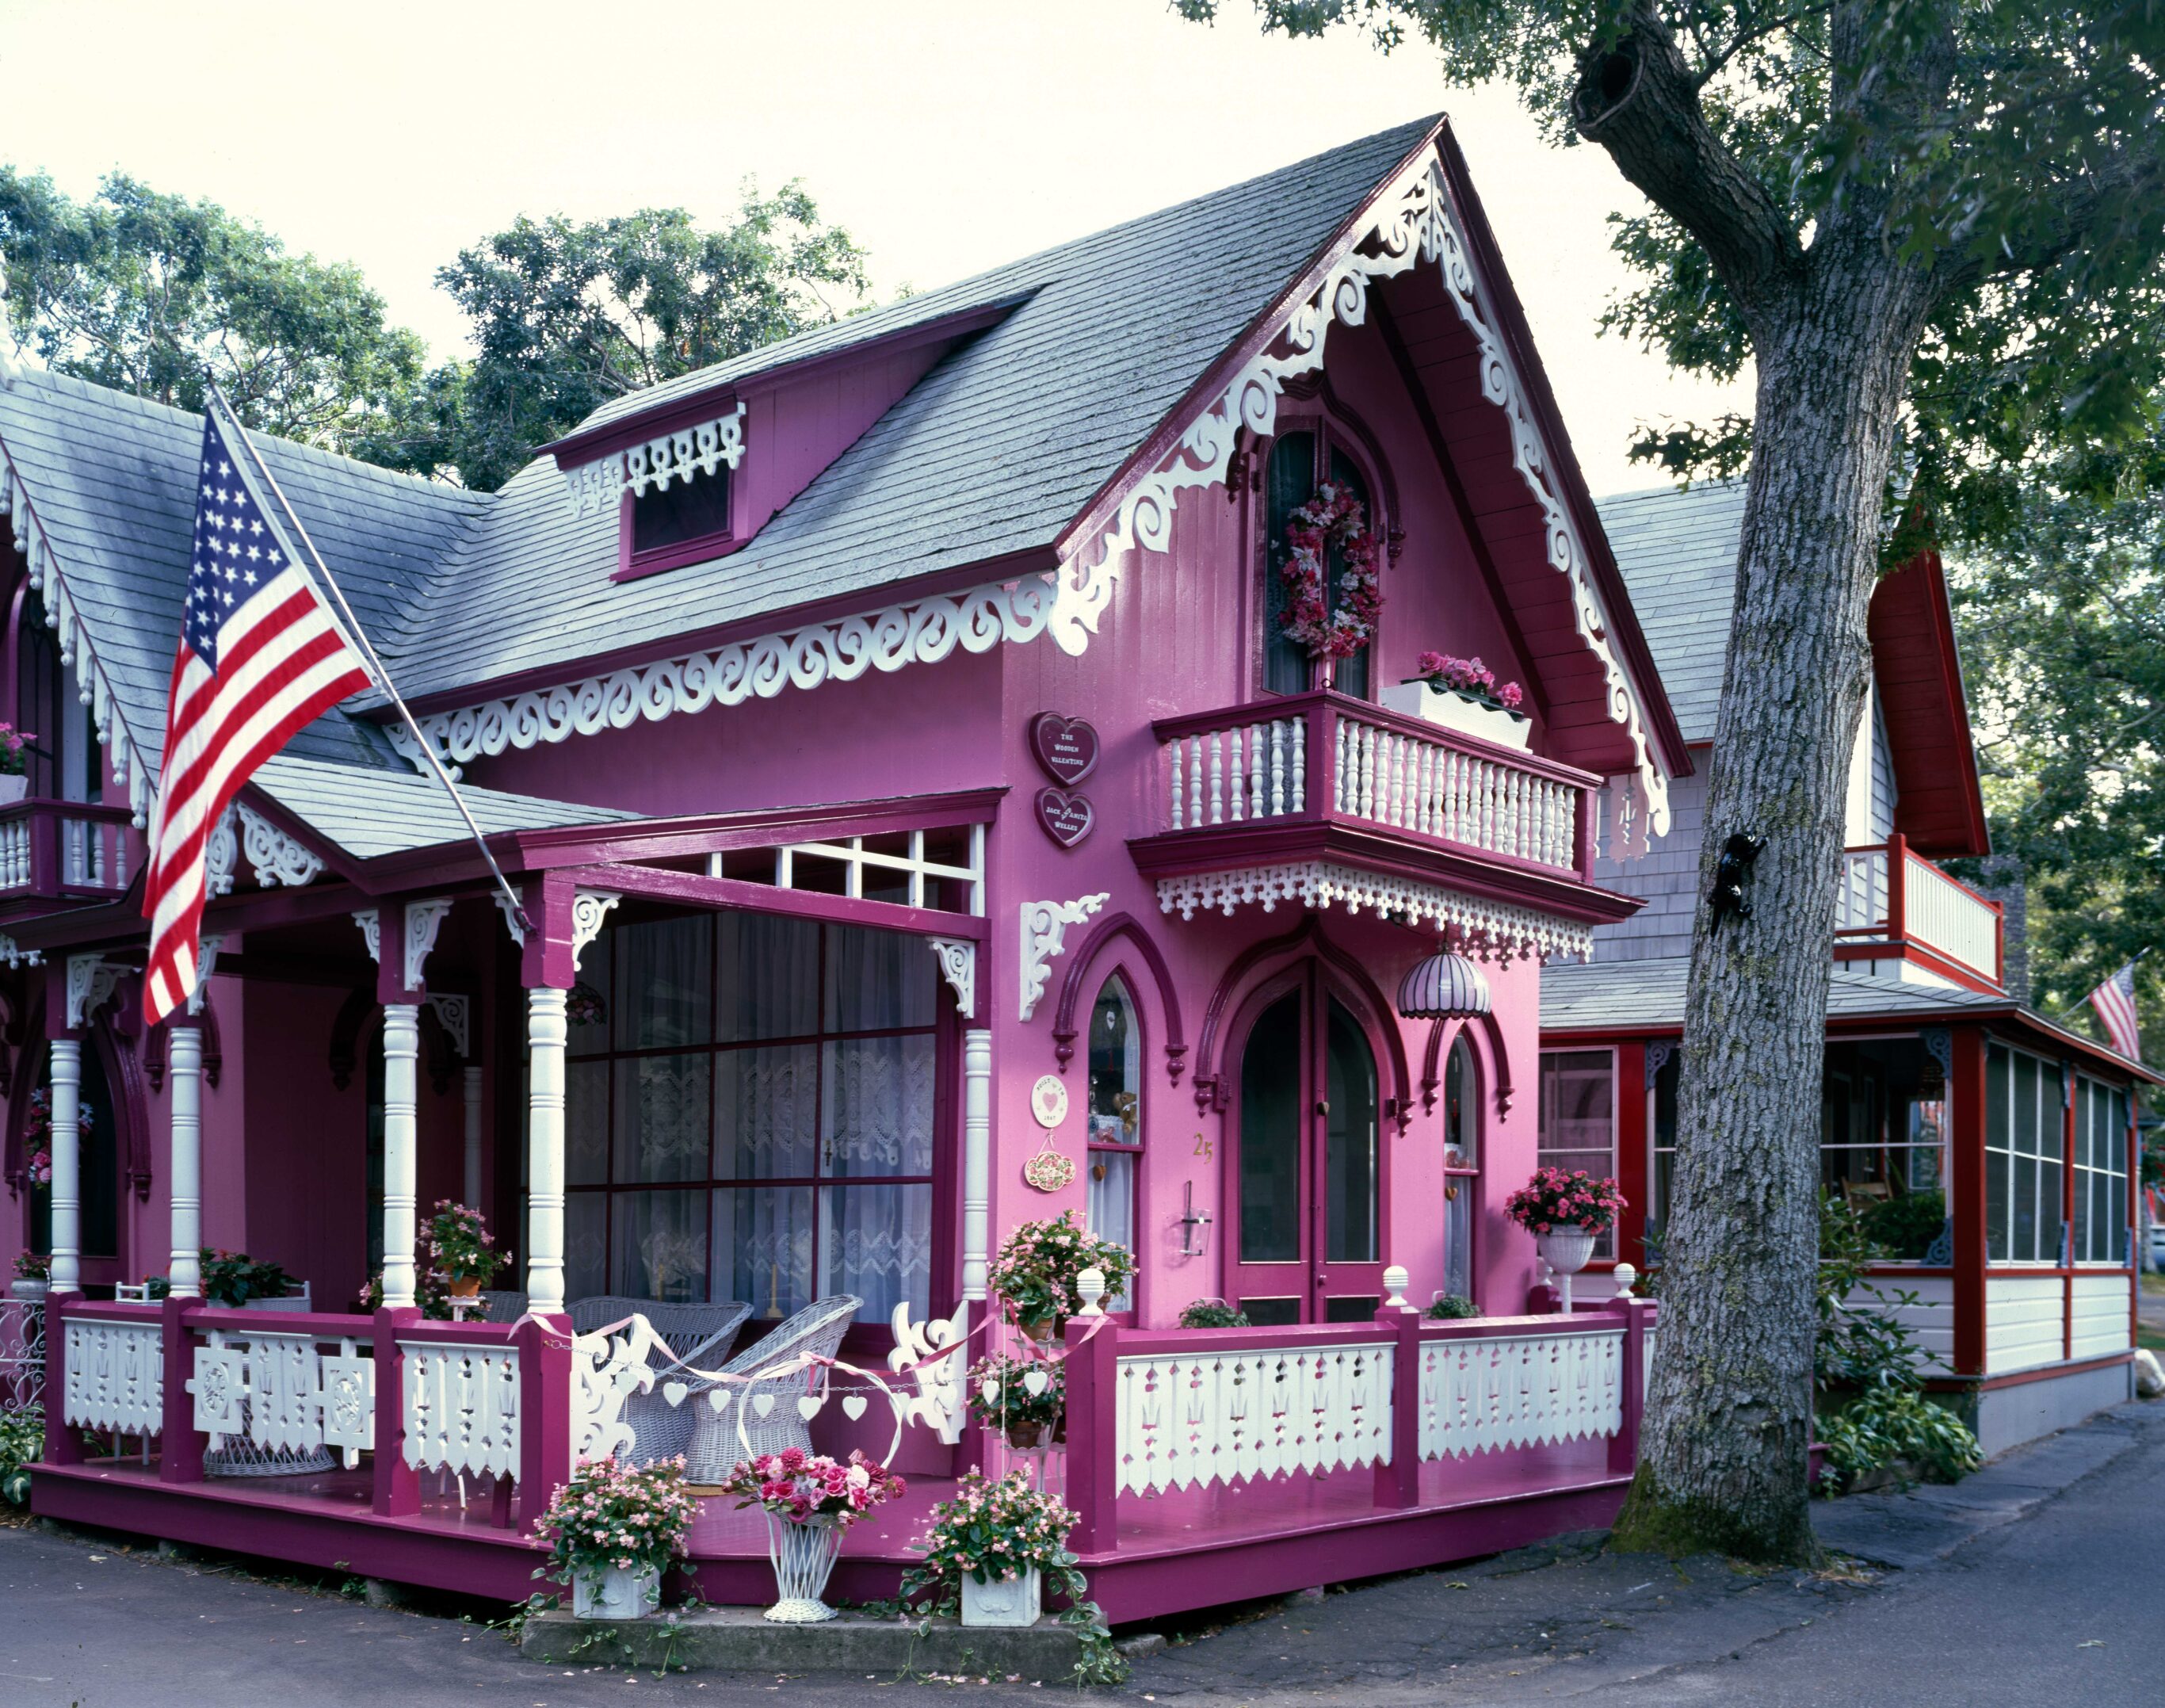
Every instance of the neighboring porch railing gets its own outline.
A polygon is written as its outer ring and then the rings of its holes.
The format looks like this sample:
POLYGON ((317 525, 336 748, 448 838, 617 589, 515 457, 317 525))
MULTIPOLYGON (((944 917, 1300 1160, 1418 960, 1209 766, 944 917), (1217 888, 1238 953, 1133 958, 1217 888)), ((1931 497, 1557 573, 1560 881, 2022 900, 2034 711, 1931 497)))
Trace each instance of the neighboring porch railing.
POLYGON ((1070 1321, 1067 1388, 1069 1425, 1068 1500, 1081 1516, 1073 1545, 1085 1553, 1115 1548, 1119 1498, 1236 1484, 1267 1500, 1270 1480, 1372 1468, 1378 1506, 1418 1505, 1421 1464, 1581 1440, 1608 1441, 1603 1482, 1629 1473, 1635 1461, 1655 1308, 1649 1301, 1620 1299, 1573 1315, 1431 1322, 1410 1311, 1384 1311, 1372 1322, 1340 1326, 1151 1332, 1070 1321))
POLYGON ((1910 850, 1899 833, 1884 843, 1845 849, 1837 884, 1836 934, 1837 945, 1914 943, 1997 988, 2002 982, 2002 909, 1910 850))
POLYGON ((126 889, 132 878, 129 811, 126 808, 29 799, 0 807, 0 899, 24 894, 55 898, 67 894, 118 894, 126 889))
POLYGON ((1593 789, 1599 779, 1530 755, 1517 754, 1450 730, 1325 690, 1157 722, 1162 833, 1330 818, 1552 871, 1586 876, 1591 869, 1593 789))

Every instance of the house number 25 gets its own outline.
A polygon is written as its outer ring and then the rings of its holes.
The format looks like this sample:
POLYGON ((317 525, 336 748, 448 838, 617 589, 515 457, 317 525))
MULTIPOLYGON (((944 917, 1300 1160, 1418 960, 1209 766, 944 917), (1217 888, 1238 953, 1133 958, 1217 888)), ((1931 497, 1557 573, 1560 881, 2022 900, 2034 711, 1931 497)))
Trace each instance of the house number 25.
POLYGON ((1193 1155, 1208 1159, 1213 1156, 1213 1144, 1200 1131, 1195 1135, 1193 1155))

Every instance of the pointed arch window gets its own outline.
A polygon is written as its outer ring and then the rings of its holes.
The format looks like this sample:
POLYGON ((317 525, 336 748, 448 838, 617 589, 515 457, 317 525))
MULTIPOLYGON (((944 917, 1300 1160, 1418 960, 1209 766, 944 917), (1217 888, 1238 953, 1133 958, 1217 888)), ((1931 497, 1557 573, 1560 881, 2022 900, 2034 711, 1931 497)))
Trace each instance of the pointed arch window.
POLYGON ((1126 981, 1116 972, 1107 978, 1093 1007, 1088 1035, 1088 1223, 1093 1235, 1136 1250, 1137 1175, 1141 1148, 1142 1038, 1138 1011, 1126 981))
MULTIPOLYGON (((1312 498, 1325 480, 1350 489, 1363 506, 1372 527, 1381 525, 1371 486, 1362 466, 1351 451, 1347 437, 1325 419, 1280 435, 1272 443, 1267 464, 1262 649, 1263 688, 1271 693, 1303 693, 1320 679, 1305 647, 1287 638, 1281 619, 1288 602, 1282 571, 1287 558, 1286 530, 1293 514, 1312 498)), ((1336 662, 1332 684, 1342 692, 1360 698, 1371 698, 1371 644, 1352 656, 1336 662)), ((1337 608, 1346 567, 1342 550, 1334 547, 1325 565, 1330 605, 1337 608)))
POLYGON ((1469 1299, 1475 1298, 1474 1232, 1479 1195, 1480 1115, 1476 1067, 1463 1029, 1453 1041, 1446 1057, 1443 1088, 1446 1151, 1445 1293, 1469 1299))

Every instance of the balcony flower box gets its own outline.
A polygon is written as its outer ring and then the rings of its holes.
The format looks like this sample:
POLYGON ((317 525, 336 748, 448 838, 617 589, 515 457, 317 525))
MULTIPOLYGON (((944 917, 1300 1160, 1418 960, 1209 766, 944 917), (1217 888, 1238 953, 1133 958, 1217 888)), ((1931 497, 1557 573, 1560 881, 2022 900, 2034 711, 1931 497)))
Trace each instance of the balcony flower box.
POLYGON ((1383 688, 1381 700, 1385 708, 1422 718, 1427 721, 1508 748, 1524 751, 1529 748, 1531 725, 1527 714, 1488 704, 1476 695, 1456 690, 1438 690, 1425 681, 1416 679, 1383 688))

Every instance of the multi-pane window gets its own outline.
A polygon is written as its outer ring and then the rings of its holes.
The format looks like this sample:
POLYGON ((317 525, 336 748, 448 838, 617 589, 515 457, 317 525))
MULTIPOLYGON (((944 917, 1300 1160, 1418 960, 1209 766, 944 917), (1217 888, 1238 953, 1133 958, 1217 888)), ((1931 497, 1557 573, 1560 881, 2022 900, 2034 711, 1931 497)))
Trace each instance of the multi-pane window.
POLYGON ((745 1299, 766 1315, 786 1315, 819 1297, 848 1293, 865 1300, 860 1320, 881 1322, 905 1299, 919 1316, 930 1306, 938 1020, 936 963, 919 937, 759 914, 725 913, 625 924, 609 930, 586 952, 582 983, 572 992, 566 1082, 567 1285, 572 1296, 611 1291, 667 1300, 745 1299))
POLYGON ((1089 1026, 1088 1136, 1089 1174, 1087 1202, 1088 1224, 1093 1235, 1136 1250, 1136 1173, 1140 1148, 1141 1035, 1133 997, 1124 980, 1117 973, 1107 978, 1093 1007, 1089 1026))
MULTIPOLYGON (((1266 572, 1263 646, 1265 688, 1275 693, 1302 693, 1310 687, 1311 662, 1306 647, 1288 638, 1281 619, 1290 601, 1282 571, 1288 556, 1286 530, 1293 512, 1308 503, 1325 480, 1347 489, 1362 503, 1367 526, 1380 529, 1367 485, 1356 462, 1328 427, 1283 432, 1272 443, 1268 463, 1266 572)), ((1338 690, 1362 698, 1369 697, 1369 647, 1335 662, 1333 681, 1338 690)), ((1342 548, 1332 546, 1325 567, 1328 604, 1335 610, 1340 605, 1346 566, 1342 548)))
POLYGON ((1445 1220, 1445 1293, 1471 1299, 1475 1295, 1474 1227, 1479 1199, 1478 1178, 1480 1142, 1477 1074, 1471 1052, 1462 1033, 1454 1039, 1446 1059, 1444 1083, 1446 1190, 1445 1220))
MULTIPOLYGON (((1583 1171, 1599 1180, 1615 1174, 1615 1065, 1610 1050, 1545 1052, 1541 1057, 1538 1115, 1538 1166, 1583 1171)), ((1595 1243, 1594 1257, 1605 1259, 1615 1256, 1614 1231, 1604 1232, 1595 1243)))
POLYGON ((2073 1253, 2075 1263, 2119 1263, 2125 1261, 2125 1241, 2129 1224, 2127 1189, 2127 1107, 2124 1091, 2085 1077, 2076 1079, 2073 1253))
POLYGON ((2057 1263, 2062 1252, 2062 1199, 2065 1096, 2060 1065, 1994 1043, 1988 1055, 1985 1169, 1988 1257, 1993 1262, 2057 1263))

